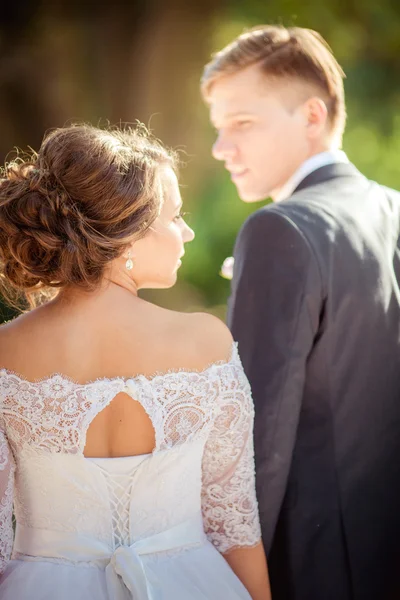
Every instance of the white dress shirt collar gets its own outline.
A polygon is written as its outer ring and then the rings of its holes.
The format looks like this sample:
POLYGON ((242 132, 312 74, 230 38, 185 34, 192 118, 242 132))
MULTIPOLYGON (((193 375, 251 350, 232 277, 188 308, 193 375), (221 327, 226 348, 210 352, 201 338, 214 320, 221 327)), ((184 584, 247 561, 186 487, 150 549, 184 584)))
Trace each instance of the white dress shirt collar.
POLYGON ((290 197, 302 180, 315 170, 327 165, 337 163, 350 163, 344 151, 337 149, 333 149, 328 151, 322 152, 315 155, 306 160, 289 179, 283 186, 274 199, 275 202, 279 202, 290 197))

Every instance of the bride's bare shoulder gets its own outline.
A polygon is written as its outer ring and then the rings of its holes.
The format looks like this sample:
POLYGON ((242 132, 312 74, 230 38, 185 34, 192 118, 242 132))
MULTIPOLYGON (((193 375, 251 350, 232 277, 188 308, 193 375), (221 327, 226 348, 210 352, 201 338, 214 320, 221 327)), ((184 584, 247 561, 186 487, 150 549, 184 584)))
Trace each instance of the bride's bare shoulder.
POLYGON ((211 364, 221 361, 228 361, 232 353, 233 345, 233 338, 227 326, 218 318, 208 313, 183 313, 168 311, 163 314, 163 325, 157 331, 160 364, 164 362, 166 369, 168 362, 170 368, 178 368, 198 370, 204 369, 211 364))
POLYGON ((200 363, 205 364, 221 361, 228 360, 232 354, 233 338, 228 328, 219 318, 207 313, 193 313, 182 316, 182 328, 181 332, 182 340, 187 340, 193 350, 193 354, 200 363))
POLYGON ((3 353, 6 357, 10 353, 15 345, 19 345, 21 336, 19 332, 23 331, 27 327, 29 330, 29 321, 26 314, 23 314, 0 324, 0 358, 3 353))

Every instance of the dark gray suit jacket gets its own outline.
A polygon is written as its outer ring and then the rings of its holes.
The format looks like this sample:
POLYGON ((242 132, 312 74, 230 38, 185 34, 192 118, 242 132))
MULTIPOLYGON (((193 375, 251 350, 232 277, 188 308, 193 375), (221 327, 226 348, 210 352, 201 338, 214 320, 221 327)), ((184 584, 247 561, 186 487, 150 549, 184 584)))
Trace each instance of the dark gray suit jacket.
POLYGON ((259 209, 245 223, 236 241, 233 285, 229 308, 229 323, 253 390, 256 414, 255 435, 257 486, 264 543, 268 554, 273 600, 387 600, 400 594, 400 194, 366 179, 350 164, 336 164, 323 167, 306 177, 289 200, 259 209))

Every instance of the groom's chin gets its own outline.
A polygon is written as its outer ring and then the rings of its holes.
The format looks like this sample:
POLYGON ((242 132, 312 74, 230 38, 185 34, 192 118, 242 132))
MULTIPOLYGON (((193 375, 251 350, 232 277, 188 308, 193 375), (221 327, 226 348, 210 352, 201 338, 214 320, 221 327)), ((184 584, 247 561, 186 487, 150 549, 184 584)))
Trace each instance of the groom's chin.
POLYGON ((258 202, 266 199, 268 196, 261 193, 257 193, 256 191, 252 190, 246 190, 237 188, 237 191, 240 198, 243 202, 248 203, 258 202))

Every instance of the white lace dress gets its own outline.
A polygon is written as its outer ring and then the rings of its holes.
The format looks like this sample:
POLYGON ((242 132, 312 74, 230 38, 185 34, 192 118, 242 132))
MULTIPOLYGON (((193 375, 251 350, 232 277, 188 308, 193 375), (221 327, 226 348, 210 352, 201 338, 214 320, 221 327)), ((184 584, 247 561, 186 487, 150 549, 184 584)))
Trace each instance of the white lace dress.
POLYGON ((78 384, 59 374, 38 382, 30 382, 7 370, 0 370, 0 597, 4 600, 248 600, 250 596, 221 555, 233 548, 256 545, 261 538, 255 493, 252 432, 253 410, 250 390, 235 347, 228 362, 214 364, 201 372, 169 372, 149 378, 139 375, 132 378, 101 379, 85 384, 78 384), (156 446, 152 454, 124 458, 86 459, 83 454, 87 429, 92 421, 121 392, 125 392, 144 407, 155 428, 156 446), (13 506, 16 520, 15 536, 12 523, 13 506))

